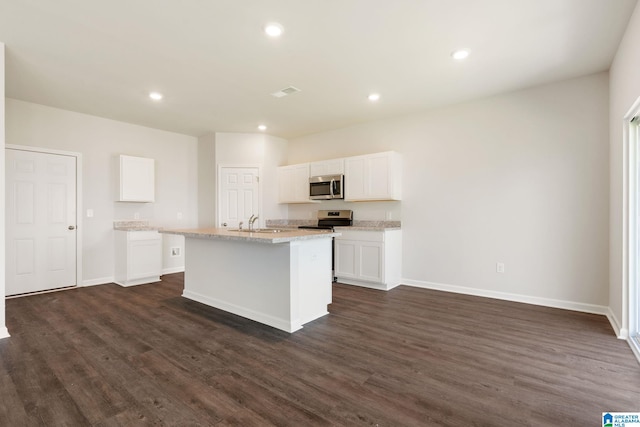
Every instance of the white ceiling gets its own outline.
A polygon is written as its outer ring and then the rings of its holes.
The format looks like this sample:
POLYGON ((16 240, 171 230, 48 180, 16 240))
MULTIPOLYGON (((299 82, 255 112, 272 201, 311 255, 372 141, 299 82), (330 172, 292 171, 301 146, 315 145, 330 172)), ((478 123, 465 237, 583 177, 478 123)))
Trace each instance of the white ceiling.
POLYGON ((259 123, 267 124, 269 134, 289 138, 371 120, 400 115, 608 69, 637 0, 127 0, 0 0, 0 41, 6 43, 6 93, 8 97, 196 136, 211 132, 255 132, 259 123), (281 39, 269 39, 263 32, 263 25, 274 20, 286 28, 281 39), (278 99, 269 94, 292 84, 302 92, 278 99), (463 47, 472 51, 463 63, 452 60, 451 51, 463 47), (150 101, 147 94, 154 89, 166 95, 161 102, 150 101), (382 95, 377 103, 368 102, 367 95, 375 91, 382 95))

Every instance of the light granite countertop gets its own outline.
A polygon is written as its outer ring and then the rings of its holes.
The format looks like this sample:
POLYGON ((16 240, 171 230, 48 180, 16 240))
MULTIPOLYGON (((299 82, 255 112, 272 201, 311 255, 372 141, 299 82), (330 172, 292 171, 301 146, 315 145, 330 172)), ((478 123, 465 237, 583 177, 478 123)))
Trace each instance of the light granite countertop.
POLYGON ((197 229, 161 229, 159 233, 180 235, 193 238, 212 239, 234 241, 240 241, 273 244, 304 240, 333 237, 342 235, 338 232, 334 232, 315 230, 284 229, 278 232, 268 231, 271 229, 260 229, 264 232, 257 231, 253 232, 245 231, 235 231, 224 228, 201 228, 197 229))
POLYGON ((150 225, 148 220, 119 220, 114 222, 114 230, 121 231, 157 231, 161 230, 161 227, 153 226, 150 225))
POLYGON ((345 230, 362 231, 382 231, 397 230, 401 230, 401 227, 397 226, 398 227, 386 226, 360 226, 355 225, 351 226, 342 226, 344 227, 337 226, 333 228, 337 231, 345 230))
MULTIPOLYGON (((374 231, 401 230, 401 221, 368 221, 354 220, 352 226, 335 227, 335 230, 351 230, 374 231)), ((317 225, 317 220, 307 220, 285 219, 279 219, 277 220, 267 220, 266 223, 267 227, 296 228, 300 226, 313 226, 317 225)))

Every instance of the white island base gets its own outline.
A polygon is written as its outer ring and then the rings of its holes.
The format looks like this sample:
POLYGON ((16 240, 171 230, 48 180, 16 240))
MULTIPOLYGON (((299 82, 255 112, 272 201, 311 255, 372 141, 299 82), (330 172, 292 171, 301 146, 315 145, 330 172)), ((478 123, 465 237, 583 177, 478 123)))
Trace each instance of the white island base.
POLYGON ((289 332, 301 329, 304 324, 328 314, 327 307, 332 298, 331 237, 269 244, 238 240, 225 240, 190 237, 186 235, 185 284, 183 297, 289 332))

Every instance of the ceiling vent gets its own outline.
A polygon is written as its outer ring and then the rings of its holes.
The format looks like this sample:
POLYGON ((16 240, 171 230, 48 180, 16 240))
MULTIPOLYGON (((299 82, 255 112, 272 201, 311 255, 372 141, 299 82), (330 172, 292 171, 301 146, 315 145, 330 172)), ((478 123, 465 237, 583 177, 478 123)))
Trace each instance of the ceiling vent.
POLYGON ((291 86, 285 88, 271 94, 273 96, 279 98, 296 93, 301 91, 301 90, 295 87, 291 86))

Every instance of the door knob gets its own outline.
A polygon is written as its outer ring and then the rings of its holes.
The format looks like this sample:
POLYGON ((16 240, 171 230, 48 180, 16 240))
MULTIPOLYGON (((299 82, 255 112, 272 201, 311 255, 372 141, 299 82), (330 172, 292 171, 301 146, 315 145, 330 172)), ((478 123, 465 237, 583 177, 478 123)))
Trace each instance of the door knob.
POLYGON ((71 225, 67 228, 70 230, 75 230, 76 227, 72 225, 71 225))

